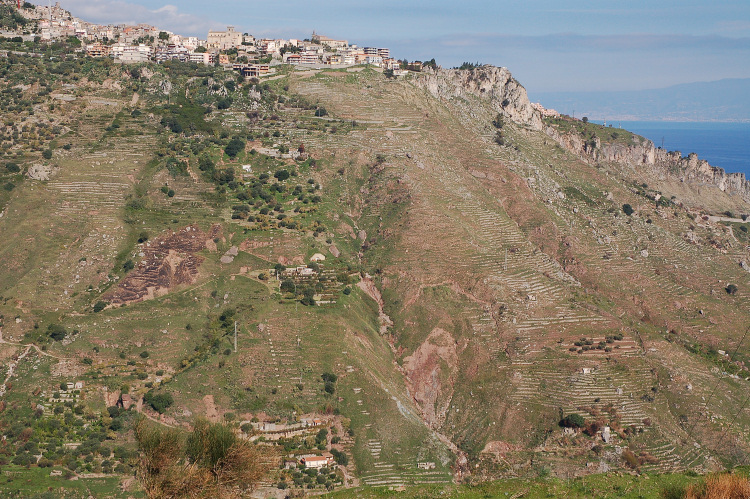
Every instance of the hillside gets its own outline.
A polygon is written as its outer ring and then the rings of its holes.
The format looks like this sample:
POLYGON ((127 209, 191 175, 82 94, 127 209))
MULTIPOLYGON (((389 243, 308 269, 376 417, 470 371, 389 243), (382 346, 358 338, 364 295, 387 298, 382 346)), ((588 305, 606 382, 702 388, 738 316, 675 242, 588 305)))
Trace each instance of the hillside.
MULTIPOLYGON (((662 156, 644 139, 577 122, 545 122, 530 106, 524 89, 504 67, 427 72, 393 80, 372 69, 295 71, 288 67, 267 81, 245 80, 224 69, 179 63, 122 67, 105 60, 13 56, 2 61, 3 157, 0 203, 0 305, 4 374, 0 421, 5 436, 2 467, 23 477, 23 466, 44 464, 128 493, 139 489, 130 478, 140 462, 131 427, 139 412, 163 427, 190 427, 199 415, 231 425, 239 434, 274 450, 277 464, 330 450, 339 464, 313 476, 275 466, 260 485, 328 488, 417 485, 440 487, 451 482, 554 475, 561 478, 614 471, 708 471, 742 464, 747 458, 747 413, 748 233, 741 214, 749 213, 747 184, 694 159, 662 156)), ((11 479, 7 491, 27 486, 11 479)))
POLYGON ((747 97, 747 89, 750 84, 750 79, 736 78, 676 85, 664 88, 635 91, 603 92, 543 92, 532 95, 532 100, 539 101, 546 107, 568 114, 575 112, 576 116, 587 116, 592 119, 604 120, 681 121, 737 121, 746 122, 750 109, 750 102, 747 97))

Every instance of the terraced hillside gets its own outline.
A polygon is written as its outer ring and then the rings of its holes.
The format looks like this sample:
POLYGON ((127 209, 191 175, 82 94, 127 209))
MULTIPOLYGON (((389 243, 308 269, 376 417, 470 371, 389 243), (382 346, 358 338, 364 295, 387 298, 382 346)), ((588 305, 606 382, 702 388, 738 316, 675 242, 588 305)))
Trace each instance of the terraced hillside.
POLYGON ((242 437, 273 448, 280 464, 262 481, 265 487, 439 486, 451 481, 553 473, 562 477, 635 468, 646 471, 709 470, 747 460, 747 359, 748 235, 741 214, 749 212, 743 194, 708 184, 690 184, 659 167, 614 160, 572 147, 586 137, 562 138, 569 130, 552 130, 530 108, 523 90, 504 68, 415 74, 395 81, 372 69, 297 71, 282 67, 269 81, 244 81, 228 70, 176 64, 121 70, 101 60, 90 63, 87 83, 61 77, 46 93, 31 84, 23 87, 62 127, 44 155, 39 147, 11 157, 22 166, 6 170, 16 184, 2 196, 0 301, 3 378, 0 424, 10 437, 7 453, 20 463, 50 463, 81 475, 91 472, 118 475, 126 486, 139 459, 129 426, 139 413, 162 427, 188 427, 200 416, 227 423, 242 437), (331 452, 337 462, 315 481, 294 468, 304 456, 331 452))
MULTIPOLYGON (((590 418, 609 407, 614 424, 634 433, 616 443, 655 458, 644 465, 655 469, 710 468, 726 456, 722 453, 746 445, 739 429, 745 417, 743 381, 729 377, 716 350, 730 352, 735 363, 745 358, 743 297, 724 290, 731 282, 743 289, 748 276, 738 263, 747 259, 746 239, 722 225, 703 220, 700 206, 652 200, 656 193, 669 200, 671 180, 658 171, 619 163, 589 162, 526 123, 506 119, 504 147, 494 143, 493 119, 498 102, 459 90, 436 95, 416 77, 406 81, 390 81, 368 74, 323 73, 296 81, 294 91, 317 99, 337 117, 367 124, 367 129, 341 142, 332 137, 307 141, 323 151, 334 151, 341 166, 384 154, 386 162, 361 173, 360 184, 350 189, 352 226, 366 231, 368 245, 361 258, 367 267, 376 269, 386 312, 395 324, 387 333, 412 396, 429 425, 447 435, 473 458, 517 472, 517 463, 534 454, 558 473, 577 472, 590 460, 606 462, 606 467, 622 465, 620 459, 584 452, 578 440, 559 445, 559 415, 577 412, 590 418), (630 217, 622 212, 624 203, 636 209, 630 217)), ((708 186, 693 186, 730 207, 743 200, 708 186)), ((492 68, 476 74, 478 80, 492 78, 492 68)))

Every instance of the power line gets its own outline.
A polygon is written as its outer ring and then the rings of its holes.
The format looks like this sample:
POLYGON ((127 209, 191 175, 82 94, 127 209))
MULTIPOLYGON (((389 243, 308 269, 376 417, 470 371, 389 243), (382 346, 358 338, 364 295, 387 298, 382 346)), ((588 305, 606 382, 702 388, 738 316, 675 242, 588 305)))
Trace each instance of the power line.
MULTIPOLYGON (((709 397, 706 401, 704 405, 704 411, 707 412, 708 408, 708 404, 715 394, 719 384, 721 381, 720 377, 716 382, 716 383, 709 397)), ((735 349, 733 353, 730 357, 730 361, 734 358, 745 339, 748 333, 749 328, 747 328, 744 333, 742 338, 735 349)), ((688 439, 691 439, 695 427, 701 419, 700 414, 699 416, 695 421, 691 427, 688 433, 688 439)))
POLYGON ((738 412, 737 412, 727 428, 722 432, 722 436, 717 443, 716 446, 717 450, 727 433, 731 428, 741 412, 744 410, 750 400, 750 396, 748 396, 743 403, 738 412))

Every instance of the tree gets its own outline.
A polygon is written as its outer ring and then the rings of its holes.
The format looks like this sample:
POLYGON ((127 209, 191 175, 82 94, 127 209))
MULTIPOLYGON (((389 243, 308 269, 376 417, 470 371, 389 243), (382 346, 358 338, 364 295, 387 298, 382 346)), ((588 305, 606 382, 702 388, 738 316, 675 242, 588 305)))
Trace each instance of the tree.
POLYGON ((738 287, 734 284, 729 284, 725 289, 726 292, 731 295, 735 295, 737 293, 738 289, 738 287))
POLYGON ((233 137, 225 148, 225 152, 230 158, 234 158, 245 148, 246 142, 245 140, 238 137, 233 137))
POLYGON ((200 46, 196 48, 194 52, 197 53, 205 53, 207 52, 207 48, 203 46, 200 46))
POLYGON ((152 391, 148 391, 144 397, 144 401, 150 405, 155 410, 161 414, 163 414, 174 402, 173 396, 167 392, 156 394, 152 391))
POLYGON ((168 33, 164 31, 160 31, 159 35, 158 36, 159 40, 163 40, 165 41, 169 39, 169 35, 168 33))
POLYGON ((225 97, 217 102, 217 109, 222 110, 228 109, 232 104, 232 99, 228 97, 225 97))
POLYGON ((588 123, 589 122, 589 118, 585 116, 582 118, 582 122, 584 123, 588 123))
POLYGON ((47 336, 48 336, 55 341, 62 341, 66 337, 67 333, 66 329, 62 326, 57 324, 50 324, 47 328, 47 336))
POLYGON ((291 293, 295 292, 296 286, 294 282, 290 279, 286 279, 280 284, 280 289, 282 292, 286 292, 291 293))
POLYGON ((562 419, 559 423, 560 426, 568 428, 580 428, 585 425, 585 421, 583 417, 578 414, 569 414, 562 419))
POLYGON ((283 181, 287 180, 290 176, 290 174, 288 170, 284 169, 279 169, 274 173, 274 177, 279 181, 283 181))

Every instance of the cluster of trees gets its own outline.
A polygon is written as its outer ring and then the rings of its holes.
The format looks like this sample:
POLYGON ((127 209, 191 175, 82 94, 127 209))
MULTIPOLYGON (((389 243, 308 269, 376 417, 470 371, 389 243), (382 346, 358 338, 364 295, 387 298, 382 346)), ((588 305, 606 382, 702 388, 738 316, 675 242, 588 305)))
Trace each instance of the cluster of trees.
POLYGON ((485 64, 478 62, 473 63, 469 62, 463 62, 461 65, 453 69, 466 70, 471 70, 482 67, 485 64))

